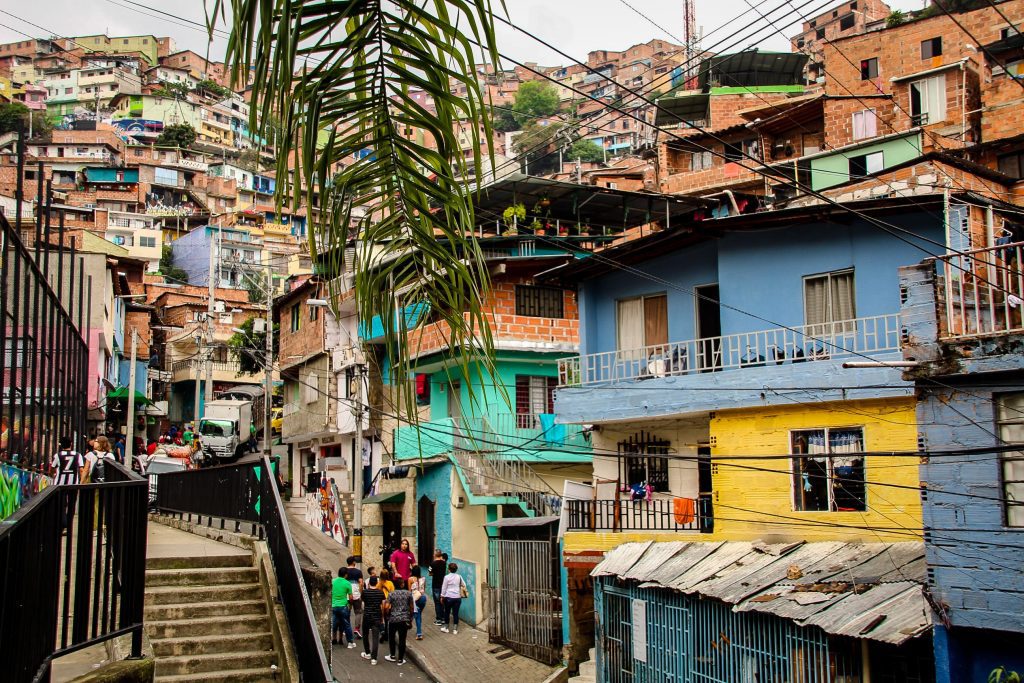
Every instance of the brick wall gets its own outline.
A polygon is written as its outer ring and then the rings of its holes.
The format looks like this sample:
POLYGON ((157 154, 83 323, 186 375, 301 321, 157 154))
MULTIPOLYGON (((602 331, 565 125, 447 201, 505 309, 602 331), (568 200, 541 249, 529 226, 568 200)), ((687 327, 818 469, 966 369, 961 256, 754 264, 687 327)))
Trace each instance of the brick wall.
MULTIPOLYGON (((895 109, 892 99, 883 97, 868 97, 862 100, 851 98, 825 99, 824 104, 824 121, 825 145, 829 148, 838 148, 857 142, 853 136, 853 114, 868 109, 875 109, 877 124, 876 128, 878 135, 885 135, 893 132, 897 125, 895 109)), ((909 127, 909 121, 905 114, 898 130, 904 130, 909 127)))
POLYGON ((327 311, 323 308, 311 308, 305 303, 310 299, 318 298, 318 290, 314 287, 303 288, 302 293, 290 297, 281 304, 278 311, 280 344, 279 351, 280 365, 282 369, 301 362, 303 358, 324 349, 324 317, 327 311), (299 306, 299 326, 297 331, 292 331, 292 308, 295 304, 299 306), (316 320, 310 320, 310 310, 316 310, 316 320))
MULTIPOLYGON (((563 292, 563 318, 550 318, 516 315, 515 296, 515 284, 529 284, 533 279, 523 276, 492 283, 492 288, 484 304, 494 342, 522 342, 538 344, 578 344, 579 331, 578 324, 578 310, 574 293, 567 290, 563 292)), ((434 322, 421 327, 409 333, 407 346, 411 355, 418 356, 449 348, 451 332, 446 322, 434 322)))

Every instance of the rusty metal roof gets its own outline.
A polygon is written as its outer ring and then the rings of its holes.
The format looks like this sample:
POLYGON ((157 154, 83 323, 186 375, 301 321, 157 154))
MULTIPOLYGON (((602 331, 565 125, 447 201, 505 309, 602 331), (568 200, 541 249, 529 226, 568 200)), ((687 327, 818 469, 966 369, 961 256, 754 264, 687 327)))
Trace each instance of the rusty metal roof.
POLYGON ((925 594, 925 563, 923 542, 879 543, 828 542, 773 544, 754 542, 645 542, 623 544, 612 550, 592 572, 592 577, 611 576, 639 582, 641 587, 656 587, 713 598, 732 604, 735 612, 757 611, 789 619, 801 625, 819 627, 828 633, 855 638, 865 638, 898 645, 930 630, 934 616, 925 594))

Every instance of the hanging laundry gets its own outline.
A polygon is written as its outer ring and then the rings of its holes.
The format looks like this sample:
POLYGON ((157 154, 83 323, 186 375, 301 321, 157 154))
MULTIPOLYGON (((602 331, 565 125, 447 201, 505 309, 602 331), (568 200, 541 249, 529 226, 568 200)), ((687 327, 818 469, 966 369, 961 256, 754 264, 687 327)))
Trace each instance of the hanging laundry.
POLYGON ((687 498, 675 498, 673 501, 673 511, 674 519, 677 525, 684 526, 692 524, 695 518, 695 500, 687 498))

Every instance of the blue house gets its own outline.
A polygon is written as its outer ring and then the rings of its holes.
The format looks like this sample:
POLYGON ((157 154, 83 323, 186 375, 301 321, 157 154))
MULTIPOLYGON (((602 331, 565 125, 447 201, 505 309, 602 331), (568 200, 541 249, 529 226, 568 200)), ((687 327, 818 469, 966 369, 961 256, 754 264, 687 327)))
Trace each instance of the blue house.
MULTIPOLYGON (((876 672, 890 667, 892 656, 914 662, 905 675, 928 678, 931 618, 923 593, 925 581, 918 472, 902 458, 879 453, 917 450, 914 386, 891 363, 903 360, 904 325, 901 321, 900 266, 940 252, 947 235, 943 195, 919 195, 912 206, 903 198, 864 200, 841 207, 821 204, 697 221, 675 221, 673 229, 614 246, 544 273, 545 283, 577 288, 580 313, 580 356, 561 361, 554 408, 560 423, 592 426, 593 470, 587 478, 567 484, 562 548, 567 584, 578 588, 563 599, 567 646, 575 664, 593 646, 604 652, 630 615, 593 601, 599 589, 590 573, 605 554, 630 542, 678 548, 679 542, 724 549, 723 561, 745 544, 780 543, 787 548, 813 545, 827 553, 856 555, 865 543, 909 560, 902 575, 916 607, 912 638, 888 639, 867 626, 859 635, 876 672)), ((656 614, 665 630, 691 628, 662 615, 684 608, 698 621, 740 611, 741 589, 718 605, 635 586, 627 590, 604 586, 626 601, 645 600, 652 630, 656 614)), ((681 650, 674 650, 636 677, 666 680, 694 669, 681 650)), ((741 656, 731 672, 719 667, 707 681, 769 680, 743 677, 741 656)), ((760 617, 743 613, 729 618, 728 625, 745 630, 760 617)), ((613 661, 604 674, 613 681, 632 665, 624 659, 613 661)), ((767 659, 792 656, 768 643, 758 643, 767 659)), ((828 635, 795 627, 807 643, 828 635)), ((884 607, 864 604, 864 608, 882 623, 884 607)), ((688 581, 684 564, 672 580, 688 581)), ((793 629, 793 619, 772 621, 793 629)))
POLYGON ((955 253, 905 267, 900 270, 901 314, 906 331, 905 359, 914 365, 906 375, 915 381, 920 400, 917 410, 922 450, 933 454, 922 459, 923 516, 929 572, 929 588, 942 614, 934 639, 938 682, 986 680, 997 667, 1024 673, 1024 555, 1021 535, 1024 519, 1024 465, 1014 445, 1024 441, 1024 325, 1021 318, 1024 283, 1021 270, 1024 233, 1016 222, 1019 213, 1001 204, 972 198, 969 203, 951 203, 950 212, 966 239, 959 245, 964 255, 955 253), (970 250, 971 243, 989 243, 994 236, 996 245, 970 250))

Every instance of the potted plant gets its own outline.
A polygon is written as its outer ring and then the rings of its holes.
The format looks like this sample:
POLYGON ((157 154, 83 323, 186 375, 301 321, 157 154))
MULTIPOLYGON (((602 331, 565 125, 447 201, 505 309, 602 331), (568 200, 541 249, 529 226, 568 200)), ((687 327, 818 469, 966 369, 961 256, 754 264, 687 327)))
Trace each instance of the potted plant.
POLYGON ((526 211, 525 206, 521 203, 517 203, 507 207, 503 212, 502 216, 506 226, 513 229, 523 222, 526 217, 526 211))
POLYGON ((518 229, 515 225, 507 228, 502 234, 504 236, 514 236, 518 235, 518 229))
POLYGON ((590 226, 586 224, 579 224, 578 222, 577 226, 578 234, 581 236, 590 236, 590 226))
POLYGON ((569 226, 566 224, 560 224, 558 230, 558 236, 569 236, 570 231, 569 230, 569 226))
POLYGON ((536 236, 537 235, 541 236, 545 235, 545 230, 543 226, 539 220, 535 218, 530 224, 530 228, 536 236))

